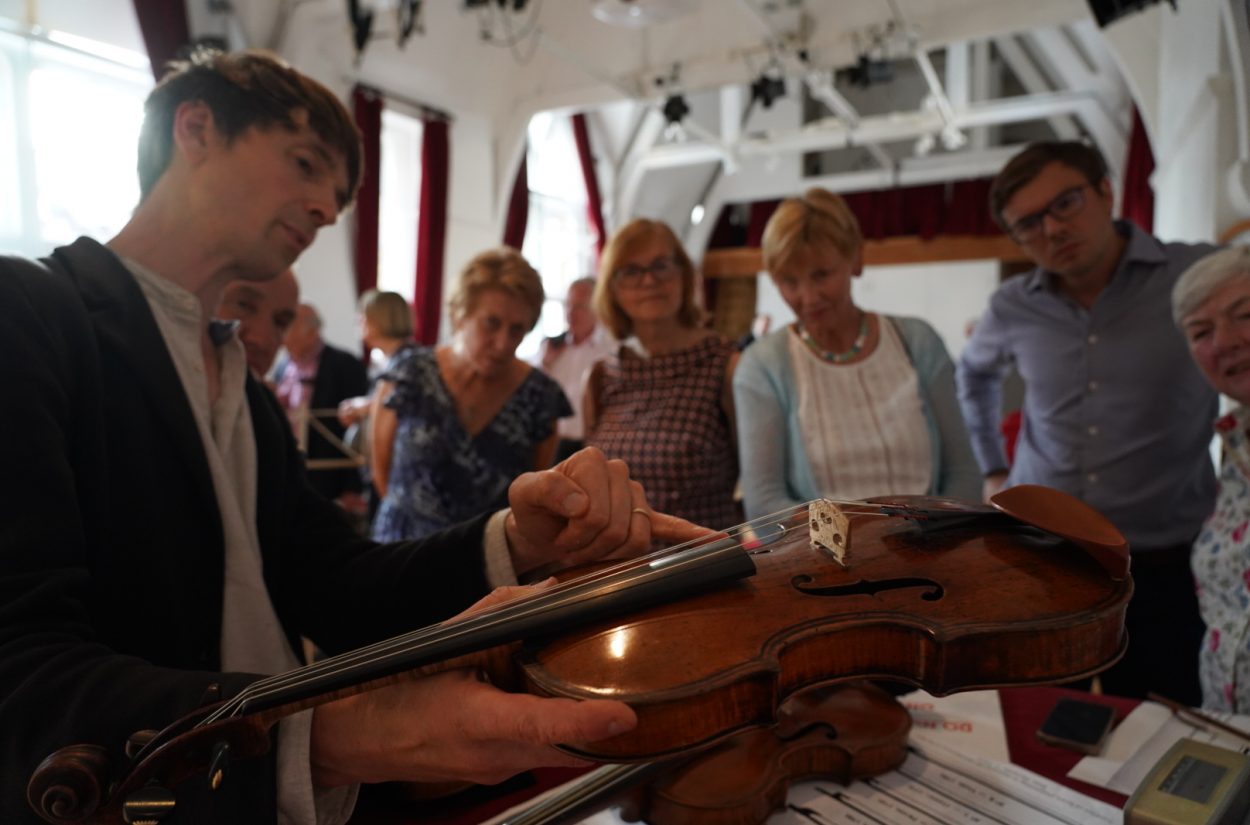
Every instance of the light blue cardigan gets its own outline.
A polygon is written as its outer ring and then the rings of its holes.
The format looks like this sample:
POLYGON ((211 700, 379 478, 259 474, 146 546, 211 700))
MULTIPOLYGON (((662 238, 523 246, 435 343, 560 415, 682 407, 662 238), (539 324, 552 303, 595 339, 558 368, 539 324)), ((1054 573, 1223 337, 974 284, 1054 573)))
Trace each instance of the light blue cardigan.
MULTIPOLYGON (((745 511, 749 520, 819 498, 807 454, 805 439, 798 422, 797 389, 788 346, 789 328, 783 328, 750 345, 743 353, 735 371, 733 384, 745 511)), ((937 332, 922 319, 882 316, 882 320, 894 324, 918 376, 920 394, 930 434, 933 475, 928 493, 978 501, 981 493, 981 478, 956 399, 953 364, 937 332)))

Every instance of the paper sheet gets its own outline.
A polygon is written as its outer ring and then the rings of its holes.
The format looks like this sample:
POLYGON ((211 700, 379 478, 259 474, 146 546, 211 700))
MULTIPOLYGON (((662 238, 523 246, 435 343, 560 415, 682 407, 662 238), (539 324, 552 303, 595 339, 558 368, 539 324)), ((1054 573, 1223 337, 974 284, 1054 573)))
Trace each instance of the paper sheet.
MULTIPOLYGON (((1085 757, 1068 773, 1069 777, 1101 786, 1126 795, 1132 794, 1157 762, 1176 741, 1188 738, 1247 753, 1247 743, 1213 729, 1205 729, 1173 713, 1169 708, 1154 702, 1142 702, 1113 731, 1100 757, 1085 757)), ((1204 711, 1208 715, 1236 728, 1250 732, 1250 716, 1245 716, 1204 711)))
POLYGON ((850 825, 1122 825, 1121 811, 1011 764, 958 752, 937 745, 913 749, 900 769, 847 787, 825 782, 804 783, 791 789, 786 808, 769 819, 769 825, 830 825, 841 822, 850 825))
POLYGON ((913 721, 911 740, 921 744, 933 744, 970 753, 976 753, 1003 762, 1009 762, 1007 736, 997 690, 959 693, 944 697, 936 697, 923 691, 915 691, 898 699, 910 711, 913 721))

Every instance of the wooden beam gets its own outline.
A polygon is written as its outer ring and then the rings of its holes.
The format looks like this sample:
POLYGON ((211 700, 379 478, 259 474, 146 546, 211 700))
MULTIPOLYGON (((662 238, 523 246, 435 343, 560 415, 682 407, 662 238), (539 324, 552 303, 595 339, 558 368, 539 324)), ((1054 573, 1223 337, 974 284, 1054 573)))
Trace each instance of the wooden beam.
MULTIPOLYGON (((927 241, 915 236, 894 237, 877 241, 866 241, 864 245, 864 262, 866 266, 877 266, 989 259, 1011 262, 1028 262, 1028 257, 1009 237, 1001 236, 941 236, 927 241)), ((702 274, 708 278, 745 277, 757 275, 764 270, 760 248, 751 247, 709 250, 705 255, 702 266, 702 274)))

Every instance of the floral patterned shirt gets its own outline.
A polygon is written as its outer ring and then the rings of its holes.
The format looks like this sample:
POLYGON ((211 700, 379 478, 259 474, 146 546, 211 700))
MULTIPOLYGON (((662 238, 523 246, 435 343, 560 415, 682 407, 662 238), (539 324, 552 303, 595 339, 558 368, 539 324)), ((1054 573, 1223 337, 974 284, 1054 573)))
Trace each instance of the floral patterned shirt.
POLYGON ((506 507, 508 486, 519 475, 533 469, 534 449, 555 431, 556 420, 572 411, 559 384, 534 368, 483 431, 471 436, 465 431, 456 412, 454 399, 441 377, 434 348, 415 347, 392 359, 382 379, 394 382, 394 389, 383 403, 398 414, 388 489, 381 503, 371 532, 377 541, 416 539, 485 512, 506 507))
POLYGON ((1204 708, 1242 713, 1250 709, 1250 535, 1250 435, 1250 408, 1240 407, 1216 421, 1215 430, 1223 441, 1225 456, 1215 511, 1207 520, 1194 546, 1192 565, 1197 584, 1200 610, 1207 629, 1199 656, 1204 708))

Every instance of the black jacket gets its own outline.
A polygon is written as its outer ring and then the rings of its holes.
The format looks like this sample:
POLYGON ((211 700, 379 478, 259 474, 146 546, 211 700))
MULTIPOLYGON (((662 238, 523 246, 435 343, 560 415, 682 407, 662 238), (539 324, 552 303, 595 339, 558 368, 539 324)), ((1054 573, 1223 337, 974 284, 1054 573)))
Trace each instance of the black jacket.
MULTIPOLYGON (((336 409, 344 399, 367 395, 369 388, 367 373, 361 359, 326 343, 321 351, 310 403, 310 409, 336 409)), ((313 488, 327 498, 333 499, 348 491, 359 492, 363 489, 359 468, 350 467, 334 469, 309 469, 309 480, 313 488)), ((306 448, 308 459, 345 459, 344 453, 309 424, 306 448)), ((335 417, 319 417, 320 423, 341 440, 345 430, 335 417)), ((279 377, 288 360, 284 355, 275 373, 279 377)))
MULTIPOLYGON (((189 403, 154 319, 134 279, 108 249, 87 238, 55 251, 45 265, 0 257, 0 431, 6 438, 0 497, 0 822, 39 822, 25 802, 25 784, 42 758, 66 744, 89 743, 106 746, 120 765, 124 741, 135 730, 161 728, 198 706, 211 683, 230 696, 257 677, 218 673, 224 562, 222 529, 209 470, 189 403)), ((458 610, 486 591, 480 548, 484 518, 416 543, 383 546, 357 538, 336 508, 309 489, 298 453, 274 397, 249 378, 247 389, 258 458, 257 518, 266 585, 294 650, 301 633, 332 654, 437 621, 458 610)), ((261 822, 274 820, 273 758, 234 765, 225 788, 209 801, 195 801, 205 783, 188 782, 179 793, 179 811, 165 822, 261 822)))

